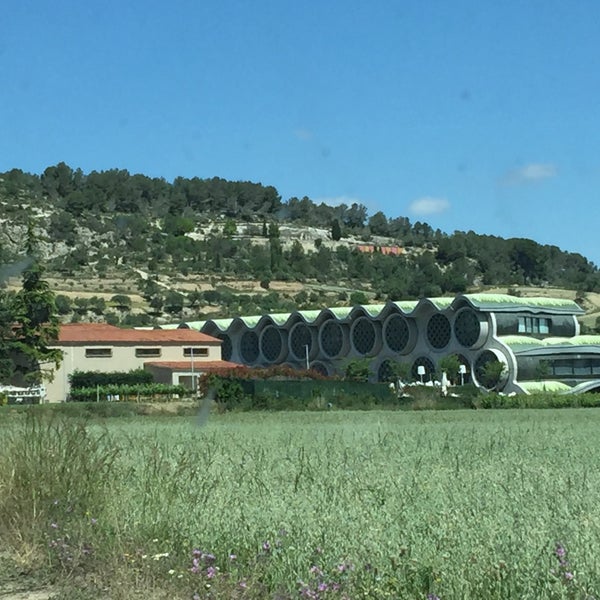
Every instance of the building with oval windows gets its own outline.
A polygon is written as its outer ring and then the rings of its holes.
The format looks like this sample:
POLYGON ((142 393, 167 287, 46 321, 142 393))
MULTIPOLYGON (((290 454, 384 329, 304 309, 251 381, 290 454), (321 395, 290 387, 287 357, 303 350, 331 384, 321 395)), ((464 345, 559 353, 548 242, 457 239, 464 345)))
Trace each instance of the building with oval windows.
POLYGON ((542 389, 558 391, 587 391, 600 389, 600 336, 581 336, 577 317, 585 312, 573 301, 543 297, 525 298, 500 294, 462 294, 452 298, 425 298, 418 301, 388 302, 383 304, 304 310, 288 313, 182 323, 162 327, 195 329, 222 340, 222 359, 254 367, 286 365, 302 369, 308 367, 328 375, 341 374, 350 359, 369 359, 373 381, 385 381, 392 371, 394 362, 406 363, 414 380, 431 380, 438 376, 440 360, 449 355, 456 355, 463 366, 463 379, 481 387, 489 387, 483 376, 490 361, 504 365, 494 388, 507 393, 527 393, 542 389))

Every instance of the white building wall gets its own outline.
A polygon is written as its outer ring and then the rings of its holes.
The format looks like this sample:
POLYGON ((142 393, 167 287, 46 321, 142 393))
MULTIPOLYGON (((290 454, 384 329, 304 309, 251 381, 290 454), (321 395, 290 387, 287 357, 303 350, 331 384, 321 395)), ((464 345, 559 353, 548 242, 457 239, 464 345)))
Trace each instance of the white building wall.
POLYGON ((91 371, 108 372, 115 371, 126 372, 136 369, 142 369, 145 362, 168 362, 190 360, 190 364, 192 359, 184 354, 184 348, 194 348, 193 362, 198 364, 198 372, 202 361, 221 361, 221 351, 220 344, 209 345, 184 343, 180 345, 141 344, 124 345, 96 344, 63 346, 59 347, 63 352, 63 360, 59 369, 55 371, 53 381, 48 383, 46 387, 46 401, 51 402, 60 402, 65 401, 69 391, 69 376, 75 371, 91 371), (104 348, 111 349, 111 357, 86 357, 86 349, 98 350, 104 348), (136 356, 136 348, 161 348, 160 356, 136 356), (201 356, 201 351, 208 352, 205 356, 201 356))

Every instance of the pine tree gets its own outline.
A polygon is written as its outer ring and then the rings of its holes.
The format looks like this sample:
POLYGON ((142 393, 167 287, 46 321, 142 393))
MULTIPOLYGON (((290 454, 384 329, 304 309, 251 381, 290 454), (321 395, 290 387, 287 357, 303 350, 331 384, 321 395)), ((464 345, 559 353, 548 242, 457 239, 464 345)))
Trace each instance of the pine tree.
POLYGON ((44 269, 38 254, 38 244, 31 223, 27 232, 25 247, 29 263, 22 274, 22 288, 16 294, 13 307, 14 315, 14 332, 12 346, 15 369, 28 383, 40 383, 43 379, 51 379, 52 373, 51 363, 57 369, 62 359, 61 350, 49 347, 58 339, 59 323, 54 294, 50 289, 48 282, 43 279, 44 269))
POLYGON ((332 223, 331 232, 331 236, 333 241, 338 241, 342 238, 342 233, 339 221, 336 218, 332 223))
POLYGON ((0 382, 10 382, 14 370, 14 366, 12 358, 12 347, 14 328, 14 293, 0 290, 0 382))

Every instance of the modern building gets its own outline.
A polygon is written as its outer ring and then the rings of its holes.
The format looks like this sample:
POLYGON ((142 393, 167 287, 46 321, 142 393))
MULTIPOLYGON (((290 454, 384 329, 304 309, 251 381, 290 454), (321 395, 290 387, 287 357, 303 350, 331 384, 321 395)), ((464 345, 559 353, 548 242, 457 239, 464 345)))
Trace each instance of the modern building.
POLYGON ((463 379, 483 388, 486 364, 498 361, 505 366, 494 388, 507 393, 526 393, 540 389, 570 391, 600 390, 600 336, 581 336, 578 318, 584 312, 574 301, 542 297, 526 298, 500 294, 462 294, 452 298, 428 298, 414 301, 297 311, 290 313, 208 320, 163 326, 166 330, 196 330, 221 340, 223 360, 259 367, 284 364, 298 368, 309 367, 329 375, 342 373, 349 360, 363 358, 370 359, 373 381, 385 381, 389 375, 394 362, 407 363, 413 378, 429 380, 438 375, 440 360, 449 355, 457 355, 463 367, 463 379))
POLYGON ((240 366, 221 359, 222 340, 194 330, 186 329, 173 331, 158 329, 138 330, 121 328, 106 324, 79 323, 62 325, 59 332, 59 337, 54 347, 62 351, 63 359, 51 382, 46 384, 46 400, 50 402, 66 401, 70 390, 69 376, 76 371, 125 372, 136 369, 143 368, 152 372, 157 382, 185 386, 189 389, 194 389, 198 377, 205 373, 231 369, 240 366))

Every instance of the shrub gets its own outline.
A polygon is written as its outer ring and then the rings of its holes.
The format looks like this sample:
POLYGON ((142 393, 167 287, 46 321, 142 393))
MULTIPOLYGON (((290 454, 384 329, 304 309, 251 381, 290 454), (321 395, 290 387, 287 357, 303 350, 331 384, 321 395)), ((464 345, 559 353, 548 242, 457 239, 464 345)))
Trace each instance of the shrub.
POLYGON ((98 386, 119 385, 152 384, 153 380, 152 374, 142 369, 136 369, 128 372, 114 371, 115 372, 81 371, 76 371, 69 376, 72 389, 81 388, 94 388, 98 386))
POLYGON ((121 384, 106 385, 93 387, 84 387, 72 389, 70 395, 70 401, 92 401, 96 399, 108 400, 131 401, 145 401, 152 400, 167 401, 174 398, 179 398, 189 393, 183 386, 165 384, 152 383, 148 384, 135 384, 131 385, 121 384))

